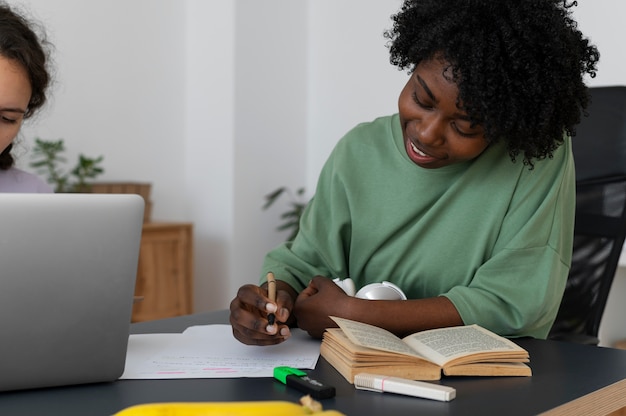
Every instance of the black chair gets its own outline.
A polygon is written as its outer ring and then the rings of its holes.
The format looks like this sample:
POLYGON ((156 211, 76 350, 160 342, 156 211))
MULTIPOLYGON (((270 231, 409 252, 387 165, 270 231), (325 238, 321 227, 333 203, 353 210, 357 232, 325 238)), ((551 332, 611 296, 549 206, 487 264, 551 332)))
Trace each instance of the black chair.
POLYGON ((588 116, 583 118, 572 141, 576 172, 576 210, 572 264, 565 291, 556 320, 549 334, 550 339, 597 345, 599 328, 626 235, 626 86, 589 88, 592 100, 588 110, 588 116))

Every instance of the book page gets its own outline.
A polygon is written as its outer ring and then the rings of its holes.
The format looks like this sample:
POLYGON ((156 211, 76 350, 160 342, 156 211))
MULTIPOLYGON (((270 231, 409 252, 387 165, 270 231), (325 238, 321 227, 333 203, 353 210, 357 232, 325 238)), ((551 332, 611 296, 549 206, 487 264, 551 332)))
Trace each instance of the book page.
MULTIPOLYGON (((383 375, 407 378, 413 380, 437 380, 441 378, 441 368, 435 364, 425 361, 421 361, 409 362, 416 359, 408 356, 396 354, 391 354, 381 351, 381 354, 386 354, 386 357, 405 357, 405 361, 400 363, 386 360, 381 356, 382 361, 362 361, 349 355, 342 349, 340 343, 327 343, 327 332, 324 336, 324 340, 321 345, 320 350, 321 355, 341 374, 345 377, 348 382, 353 383, 355 374, 366 372, 383 375)), ((329 328, 328 331, 336 331, 334 334, 343 338, 342 342, 348 342, 355 348, 371 351, 369 348, 358 346, 349 341, 341 329, 337 328, 329 328)))
POLYGON ((390 352, 418 357, 426 360, 426 358, 411 348, 399 338, 390 332, 378 327, 363 323, 331 316, 331 318, 336 322, 347 337, 355 344, 365 347, 390 352))
POLYGON ((470 325, 425 331, 410 335, 402 340, 409 345, 415 350, 428 357, 434 362, 443 367, 445 363, 460 357, 485 352, 524 352, 524 350, 516 344, 509 340, 491 332, 477 325, 470 325))

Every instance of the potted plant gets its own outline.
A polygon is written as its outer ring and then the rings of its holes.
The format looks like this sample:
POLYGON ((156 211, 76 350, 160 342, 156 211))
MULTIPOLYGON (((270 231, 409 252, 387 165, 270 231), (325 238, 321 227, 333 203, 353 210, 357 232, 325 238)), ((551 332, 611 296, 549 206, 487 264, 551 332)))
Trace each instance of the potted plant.
POLYGON ((290 200, 288 210, 281 214, 281 218, 284 222, 276 228, 279 231, 292 230, 287 238, 287 241, 293 240, 299 231, 299 225, 302 214, 308 202, 304 199, 305 189, 304 187, 299 188, 294 192, 287 187, 281 187, 265 196, 265 202, 263 209, 267 209, 271 206, 283 195, 287 195, 290 200))
POLYGON ((32 157, 34 160, 29 165, 36 169, 38 173, 46 176, 48 183, 52 184, 55 192, 59 193, 74 192, 91 192, 91 181, 104 172, 104 170, 101 166, 103 159, 103 155, 96 158, 90 158, 80 154, 77 162, 73 169, 66 171, 62 170, 59 165, 68 162, 61 154, 66 151, 63 139, 48 141, 36 137, 32 157))

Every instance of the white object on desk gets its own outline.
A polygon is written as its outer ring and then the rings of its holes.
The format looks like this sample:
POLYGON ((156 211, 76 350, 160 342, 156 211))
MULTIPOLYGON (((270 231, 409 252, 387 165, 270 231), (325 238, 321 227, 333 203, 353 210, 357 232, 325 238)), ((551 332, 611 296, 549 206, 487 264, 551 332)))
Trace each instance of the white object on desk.
POLYGON ((305 369, 314 369, 319 357, 320 341, 310 337, 303 331, 296 328, 292 328, 292 336, 286 341, 278 345, 270 346, 256 346, 244 345, 233 337, 231 325, 204 325, 190 327, 182 333, 168 334, 132 334, 129 338, 125 370, 121 379, 164 379, 209 378, 272 377, 274 367, 283 366, 305 369))
POLYGON ((379 392, 387 392, 441 401, 452 401, 456 396, 456 390, 451 387, 425 382, 387 376, 378 375, 366 373, 359 373, 354 378, 354 384, 357 389, 367 390, 379 392))

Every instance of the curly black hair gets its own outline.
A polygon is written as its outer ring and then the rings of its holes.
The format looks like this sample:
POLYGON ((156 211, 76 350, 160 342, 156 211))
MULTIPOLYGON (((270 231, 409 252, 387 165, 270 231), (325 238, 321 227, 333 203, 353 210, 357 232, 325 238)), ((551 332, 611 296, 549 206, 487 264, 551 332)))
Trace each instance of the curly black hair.
POLYGON ((403 70, 413 71, 421 61, 441 56, 450 64, 452 77, 459 90, 458 100, 473 122, 483 126, 488 142, 505 140, 512 160, 523 153, 524 163, 533 166, 533 161, 552 156, 552 152, 563 143, 563 134, 575 135, 575 129, 589 100, 588 90, 583 79, 586 74, 595 77, 599 52, 579 30, 571 15, 571 9, 577 3, 562 0, 407 0, 397 14, 392 16, 393 28, 385 32, 390 52, 390 62, 403 70))
MULTIPOLYGON (((25 16, 17 12, 4 2, 0 2, 0 55, 18 63, 24 68, 28 75, 31 86, 31 96, 24 118, 32 117, 46 102, 46 93, 51 81, 51 75, 49 69, 49 53, 52 45, 46 39, 44 30, 40 25, 28 20, 25 16)), ((14 159, 11 152, 13 146, 11 144, 0 153, 0 170, 6 170, 14 165, 14 159)))

